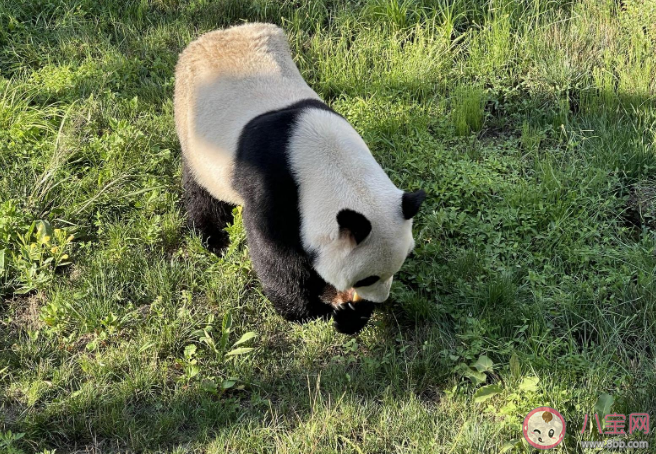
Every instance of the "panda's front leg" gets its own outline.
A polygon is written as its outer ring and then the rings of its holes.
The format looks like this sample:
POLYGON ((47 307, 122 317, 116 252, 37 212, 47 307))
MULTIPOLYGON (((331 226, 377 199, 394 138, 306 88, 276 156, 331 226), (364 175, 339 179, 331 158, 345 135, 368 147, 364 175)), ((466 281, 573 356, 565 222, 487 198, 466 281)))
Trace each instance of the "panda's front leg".
POLYGON ((338 332, 345 334, 355 334, 362 330, 366 325, 371 317, 375 308, 375 303, 365 300, 354 301, 355 292, 352 290, 345 292, 337 292, 332 286, 328 286, 327 290, 325 291, 322 299, 333 306, 333 325, 338 332))
POLYGON ((342 334, 356 334, 364 328, 372 315, 375 304, 365 300, 353 301, 354 292, 337 292, 332 286, 321 279, 311 265, 309 260, 305 254, 278 247, 251 230, 249 234, 249 247, 254 268, 260 280, 265 294, 279 314, 288 321, 297 322, 305 322, 320 318, 329 319, 332 315, 334 328, 342 334))
POLYGON ((299 269, 294 267, 285 268, 262 266, 262 262, 255 259, 254 266, 259 278, 266 296, 272 303, 277 312, 284 318, 289 321, 302 323, 319 318, 329 319, 333 312, 333 307, 320 299, 320 283, 315 281, 314 277, 299 269))
POLYGON ((331 316, 333 307, 320 299, 325 283, 310 266, 309 260, 303 252, 271 235, 270 229, 262 228, 267 224, 252 213, 246 206, 243 212, 243 218, 246 229, 250 255, 253 266, 263 288, 264 293, 271 302, 278 313, 288 321, 303 322, 319 318, 327 319, 331 316))
POLYGON ((328 319, 332 316, 335 329, 342 334, 356 334, 366 326, 373 312, 375 304, 365 300, 353 301, 353 292, 336 292, 334 288, 321 279, 303 255, 291 254, 287 251, 274 252, 269 248, 269 253, 263 256, 251 248, 251 257, 265 294, 275 307, 276 311, 288 321, 305 322, 319 318, 328 319))
POLYGON ((356 303, 348 303, 341 306, 333 311, 334 326, 337 331, 344 334, 355 334, 362 330, 365 327, 372 315, 374 310, 374 303, 367 301, 360 301, 356 303))

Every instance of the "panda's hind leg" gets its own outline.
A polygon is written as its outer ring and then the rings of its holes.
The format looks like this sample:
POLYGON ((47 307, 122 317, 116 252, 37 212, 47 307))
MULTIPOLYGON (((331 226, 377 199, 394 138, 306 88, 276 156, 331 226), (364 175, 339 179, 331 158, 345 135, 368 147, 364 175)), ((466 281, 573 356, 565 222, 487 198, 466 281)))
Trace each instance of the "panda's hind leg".
POLYGON ((184 194, 183 198, 187 214, 187 221, 189 228, 197 230, 210 251, 218 254, 226 248, 229 243, 229 236, 224 229, 228 224, 233 222, 232 212, 234 205, 217 199, 195 181, 191 172, 183 159, 183 176, 182 181, 184 194))

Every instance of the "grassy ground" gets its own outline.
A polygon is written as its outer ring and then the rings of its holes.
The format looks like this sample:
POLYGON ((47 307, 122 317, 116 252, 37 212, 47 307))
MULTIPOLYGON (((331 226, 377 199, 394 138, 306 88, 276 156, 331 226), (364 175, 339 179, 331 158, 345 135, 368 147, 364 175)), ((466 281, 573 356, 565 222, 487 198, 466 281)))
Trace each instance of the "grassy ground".
POLYGON ((362 0, 281 1, 75 0, 0 1, 0 401, 0 452, 237 452, 334 453, 531 451, 522 441, 521 422, 530 409, 547 404, 561 411, 568 423, 567 437, 556 452, 579 452, 578 440, 611 438, 580 430, 587 412, 656 412, 656 7, 651 0, 602 1, 362 0), (173 125, 173 70, 179 50, 200 33, 244 21, 275 21, 286 29, 298 64, 311 86, 355 126, 398 187, 427 190, 429 197, 415 223, 416 250, 394 283, 391 300, 358 338, 340 336, 324 321, 297 327, 279 319, 263 296, 250 265, 240 218, 230 230, 234 243, 224 257, 212 256, 185 226, 180 200, 180 152, 173 125))

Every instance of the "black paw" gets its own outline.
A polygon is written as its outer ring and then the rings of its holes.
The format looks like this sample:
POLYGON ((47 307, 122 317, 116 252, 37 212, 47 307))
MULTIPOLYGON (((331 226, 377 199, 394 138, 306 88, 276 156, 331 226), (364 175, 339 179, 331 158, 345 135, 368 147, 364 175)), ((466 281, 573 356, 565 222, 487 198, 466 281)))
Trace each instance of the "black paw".
POLYGON ((216 255, 220 256, 223 254, 230 244, 230 239, 227 233, 223 232, 221 234, 217 234, 211 237, 206 238, 206 246, 207 250, 216 255))
POLYGON ((333 311, 333 323, 336 330, 341 333, 351 335, 357 333, 365 327, 373 312, 375 304, 369 301, 361 300, 355 303, 346 303, 341 305, 333 311))

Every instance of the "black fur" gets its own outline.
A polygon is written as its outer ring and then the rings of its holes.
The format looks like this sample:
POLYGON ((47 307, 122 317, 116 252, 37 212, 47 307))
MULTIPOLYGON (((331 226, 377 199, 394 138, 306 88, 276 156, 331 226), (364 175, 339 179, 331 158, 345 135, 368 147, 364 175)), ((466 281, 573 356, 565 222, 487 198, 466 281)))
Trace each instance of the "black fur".
MULTIPOLYGON (((338 330, 348 333, 355 333, 364 326, 371 315, 367 305, 362 305, 362 310, 339 313, 329 302, 321 298, 331 286, 324 281, 312 267, 312 257, 303 248, 300 235, 300 222, 298 186, 290 170, 287 147, 295 122, 302 111, 309 108, 330 110, 325 104, 315 100, 304 100, 286 108, 262 114, 249 122, 240 135, 233 178, 233 186, 244 200, 243 218, 252 262, 267 296, 281 315, 289 321, 305 321, 321 317, 327 318, 335 312, 335 325, 338 330), (350 323, 346 320, 351 316, 357 319, 350 323)), ((364 300, 353 305, 357 308, 364 300)))
POLYGON ((233 221, 232 209, 235 207, 228 203, 216 199, 195 181, 187 164, 183 158, 183 165, 182 182, 184 190, 183 200, 188 214, 187 219, 190 228, 198 230, 211 251, 217 253, 221 252, 228 244, 229 240, 228 235, 224 230, 227 225, 233 221))
POLYGON ((337 215, 337 221, 340 227, 340 232, 346 234, 350 234, 358 245, 370 234, 372 227, 370 221, 363 215, 355 211, 348 209, 342 209, 337 215))
POLYGON ((344 304, 335 309, 333 315, 333 325, 338 332, 345 334, 355 334, 365 327, 373 312, 375 304, 369 301, 362 300, 355 303, 350 303, 344 304))
POLYGON ((380 280, 380 276, 370 276, 368 277, 363 279, 356 282, 353 286, 355 288, 364 287, 372 285, 380 280))
POLYGON ((408 220, 414 217, 418 212, 421 205, 424 201, 426 197, 426 193, 422 190, 419 190, 411 193, 404 192, 402 199, 402 212, 405 219, 408 220))

